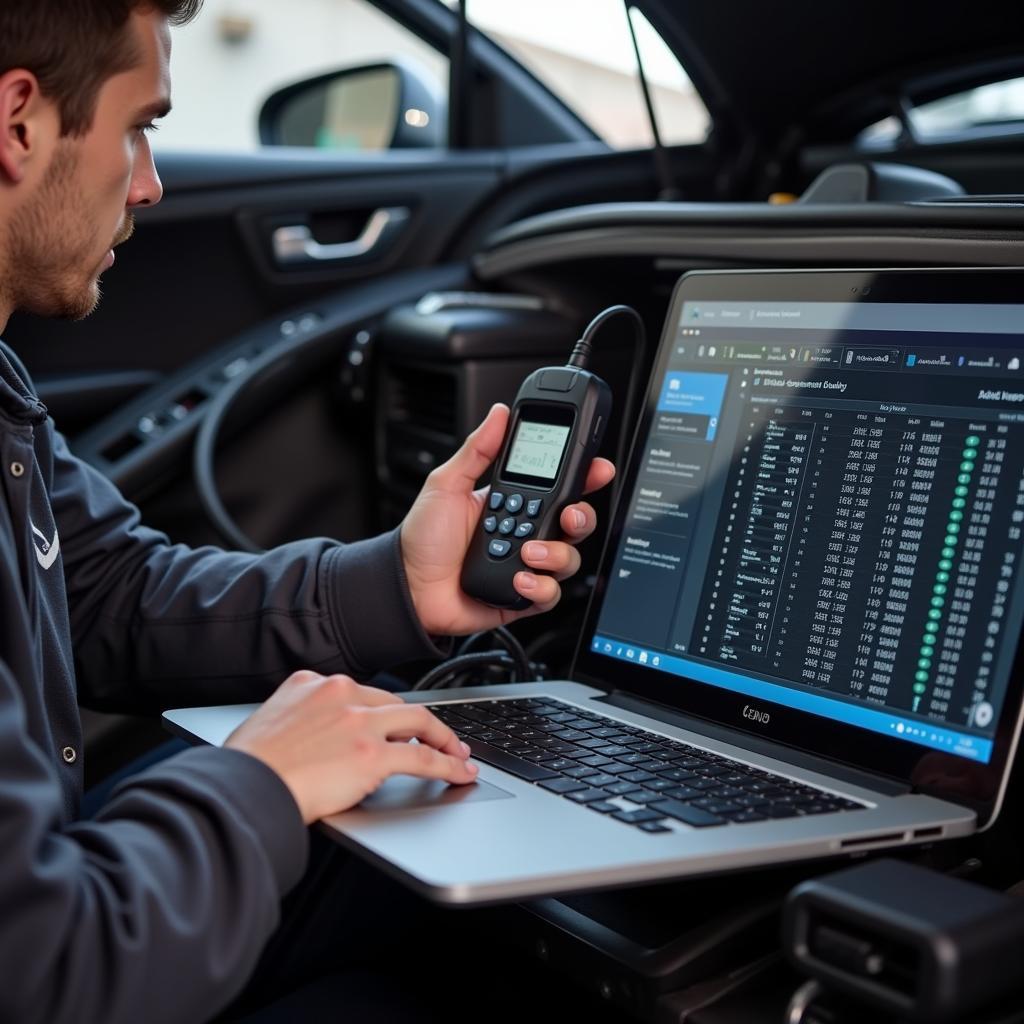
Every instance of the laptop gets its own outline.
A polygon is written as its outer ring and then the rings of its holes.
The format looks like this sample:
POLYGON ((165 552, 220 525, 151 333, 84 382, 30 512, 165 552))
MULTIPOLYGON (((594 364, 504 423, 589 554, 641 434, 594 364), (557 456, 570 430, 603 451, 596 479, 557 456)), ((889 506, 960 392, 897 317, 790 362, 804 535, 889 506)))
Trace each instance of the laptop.
MULTIPOLYGON (((427 703, 469 743, 481 768, 477 785, 450 788, 405 777, 393 778, 363 804, 322 823, 333 837, 428 897, 451 905, 499 902, 934 842, 989 827, 999 812, 1020 731, 1024 681, 1019 646, 1024 607, 1024 271, 953 270, 713 271, 687 273, 674 292, 570 680, 411 694, 407 699, 427 703)), ((252 706, 169 711, 170 728, 195 740, 220 744, 252 706)))

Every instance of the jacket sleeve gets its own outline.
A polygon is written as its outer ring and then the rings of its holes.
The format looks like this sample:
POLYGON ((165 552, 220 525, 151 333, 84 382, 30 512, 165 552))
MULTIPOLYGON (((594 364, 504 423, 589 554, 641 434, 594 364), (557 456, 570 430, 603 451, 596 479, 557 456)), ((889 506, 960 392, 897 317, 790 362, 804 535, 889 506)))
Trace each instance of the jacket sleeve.
POLYGON ((0 1020, 31 1024, 95 1021, 134 1024, 143 1016, 149 1024, 206 1020, 240 991, 278 920, 280 899, 299 878, 306 862, 308 835, 289 790, 267 766, 241 752, 207 747, 187 751, 121 785, 96 821, 62 825, 59 781, 40 748, 29 738, 19 690, 6 664, 0 659, 0 904, 3 908, 0 953, 4 981, 0 988, 0 1020))
POLYGON ((397 531, 348 545, 321 538, 285 544, 261 556, 170 544, 165 536, 140 525, 139 514, 100 473, 74 456, 55 432, 51 502, 60 538, 81 702, 100 709, 145 711, 167 706, 260 700, 296 669, 346 673, 365 679, 383 668, 417 658, 436 657, 441 653, 422 629, 407 589, 397 531))

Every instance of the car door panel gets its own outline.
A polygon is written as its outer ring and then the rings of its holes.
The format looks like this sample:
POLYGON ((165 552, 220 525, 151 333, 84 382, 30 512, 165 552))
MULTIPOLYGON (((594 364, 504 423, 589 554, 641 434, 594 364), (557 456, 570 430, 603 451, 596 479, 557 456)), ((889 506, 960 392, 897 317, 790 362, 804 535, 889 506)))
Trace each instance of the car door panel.
POLYGON ((94 314, 77 325, 16 315, 6 334, 36 378, 56 393, 62 380, 76 379, 83 392, 77 396, 76 415, 86 406, 110 411, 109 374, 161 376, 178 370, 237 334, 298 303, 346 285, 357 286, 393 272, 436 264, 470 209, 499 182, 496 159, 434 157, 399 161, 335 159, 331 163, 318 154, 283 157, 248 154, 213 159, 169 154, 159 161, 166 194, 160 206, 138 211, 136 236, 118 252, 118 263, 103 276, 103 300, 94 314), (331 235, 347 218, 359 226, 369 210, 407 208, 409 217, 388 244, 360 259, 330 264, 279 266, 272 256, 272 230, 285 223, 310 225, 327 243, 345 240, 331 235), (103 395, 86 396, 93 386, 103 395), (201 185, 205 165, 210 179, 201 185))

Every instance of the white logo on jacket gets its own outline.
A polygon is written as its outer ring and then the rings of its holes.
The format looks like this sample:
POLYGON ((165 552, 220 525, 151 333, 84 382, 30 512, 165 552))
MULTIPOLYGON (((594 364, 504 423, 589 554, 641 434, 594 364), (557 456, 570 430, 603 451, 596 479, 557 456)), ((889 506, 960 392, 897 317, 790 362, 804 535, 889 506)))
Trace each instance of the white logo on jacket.
POLYGON ((52 540, 47 540, 46 536, 30 521, 32 530, 38 540, 34 540, 34 549, 37 560, 44 570, 49 569, 54 563, 59 553, 60 547, 58 533, 55 527, 52 540))

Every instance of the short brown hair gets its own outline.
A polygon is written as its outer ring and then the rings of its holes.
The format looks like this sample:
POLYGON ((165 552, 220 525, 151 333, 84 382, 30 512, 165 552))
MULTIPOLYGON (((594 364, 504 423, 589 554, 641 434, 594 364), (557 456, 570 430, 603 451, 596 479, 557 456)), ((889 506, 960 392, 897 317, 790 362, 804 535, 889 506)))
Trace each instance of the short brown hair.
POLYGON ((0 0, 0 75, 18 67, 32 72, 38 79, 42 93, 57 104, 61 119, 61 132, 65 135, 81 135, 88 131, 92 122, 99 90, 110 77, 133 67, 138 59, 128 33, 129 16, 138 8, 160 11, 174 24, 185 24, 198 13, 203 0, 0 0))

